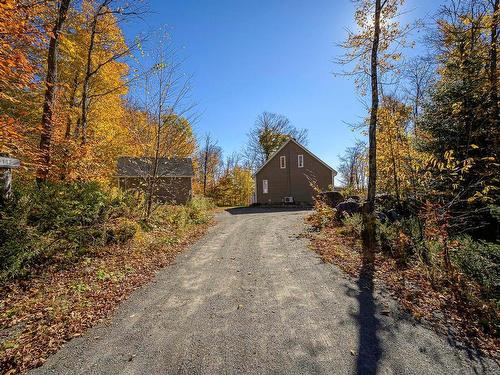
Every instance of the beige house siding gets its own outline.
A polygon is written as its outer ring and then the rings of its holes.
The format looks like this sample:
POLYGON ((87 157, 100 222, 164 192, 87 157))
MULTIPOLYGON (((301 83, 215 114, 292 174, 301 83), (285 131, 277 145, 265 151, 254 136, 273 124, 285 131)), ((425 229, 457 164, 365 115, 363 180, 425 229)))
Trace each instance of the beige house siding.
MULTIPOLYGON (((157 177, 156 188, 154 194, 156 200, 163 203, 180 204, 184 204, 188 202, 192 195, 192 184, 191 177, 187 176, 187 177, 157 177)), ((142 177, 119 177, 118 179, 119 187, 124 190, 132 190, 145 191, 147 184, 147 180, 142 177)))
POLYGON ((256 202, 261 204, 274 203, 281 203, 285 197, 293 197, 295 202, 312 203, 314 195, 314 190, 310 183, 315 183, 321 191, 327 190, 333 183, 333 179, 332 170, 326 166, 297 143, 293 141, 289 141, 286 145, 269 160, 256 174, 256 202), (263 180, 268 180, 268 193, 264 195, 263 188, 263 180), (298 155, 303 155, 303 168, 298 168, 298 155), (286 168, 280 168, 280 159, 283 155, 286 160, 286 168))

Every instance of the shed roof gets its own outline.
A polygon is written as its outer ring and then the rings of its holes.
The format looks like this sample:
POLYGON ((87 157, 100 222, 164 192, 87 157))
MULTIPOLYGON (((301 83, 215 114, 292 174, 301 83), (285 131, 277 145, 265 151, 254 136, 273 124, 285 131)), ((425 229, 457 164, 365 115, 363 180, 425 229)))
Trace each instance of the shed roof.
MULTIPOLYGON (((154 166, 154 162, 155 158, 151 157, 119 157, 117 165, 117 175, 120 177, 146 177, 152 174, 154 166)), ((194 176, 193 166, 191 158, 177 158, 158 158, 158 166, 156 175, 160 177, 190 177, 194 176)))

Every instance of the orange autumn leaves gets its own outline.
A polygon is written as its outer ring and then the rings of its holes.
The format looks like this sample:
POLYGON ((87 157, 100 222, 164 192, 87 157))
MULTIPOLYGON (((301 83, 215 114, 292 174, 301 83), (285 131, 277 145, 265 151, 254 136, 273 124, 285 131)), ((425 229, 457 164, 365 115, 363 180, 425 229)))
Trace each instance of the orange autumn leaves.
POLYGON ((32 87, 35 70, 33 62, 28 57, 29 51, 37 46, 40 41, 39 31, 30 20, 37 6, 13 0, 1 0, 0 5, 0 120, 0 152, 13 152, 21 146, 22 133, 18 120, 14 117, 12 108, 20 104, 18 97, 19 92, 32 87))

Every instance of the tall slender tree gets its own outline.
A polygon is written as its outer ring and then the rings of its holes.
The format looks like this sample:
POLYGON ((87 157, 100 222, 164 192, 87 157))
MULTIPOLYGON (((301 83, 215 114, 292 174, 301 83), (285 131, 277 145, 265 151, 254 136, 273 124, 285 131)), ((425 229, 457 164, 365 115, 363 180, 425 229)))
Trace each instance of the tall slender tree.
POLYGON ((150 151, 151 161, 146 179, 146 201, 145 214, 148 219, 153 211, 158 180, 163 176, 159 168, 159 164, 163 158, 172 156, 166 148, 170 141, 167 135, 171 121, 175 116, 184 117, 193 109, 193 104, 186 103, 190 89, 190 78, 180 72, 181 64, 176 61, 175 54, 168 40, 168 36, 160 35, 158 42, 153 53, 153 67, 147 69, 148 73, 145 85, 145 110, 150 118, 150 123, 154 130, 154 141, 150 151))
POLYGON ((349 193, 358 194, 362 192, 366 189, 366 162, 367 150, 366 143, 358 140, 354 146, 347 147, 343 155, 339 155, 339 171, 344 187, 349 193))
POLYGON ((405 36, 410 28, 409 26, 402 26, 397 22, 398 10, 405 0, 356 0, 357 8, 355 14, 355 18, 358 30, 356 32, 348 31, 348 38, 341 45, 346 51, 345 55, 338 59, 338 63, 352 67, 349 71, 342 74, 353 75, 357 86, 364 95, 369 89, 371 98, 370 103, 370 113, 368 131, 368 184, 367 201, 364 207, 363 224, 363 242, 365 253, 365 259, 369 262, 373 262, 376 244, 375 204, 377 169, 376 162, 377 152, 376 137, 378 117, 380 79, 381 75, 387 76, 395 69, 395 62, 401 58, 401 53, 392 46, 400 46, 405 44, 405 36))
MULTIPOLYGON (((491 5, 490 38, 490 60, 489 69, 490 91, 490 101, 491 107, 490 111, 492 124, 492 128, 498 129, 499 125, 498 83, 498 38, 499 16, 500 11, 499 8, 499 0, 490 0, 491 5)), ((497 156, 499 152, 499 139, 498 139, 500 132, 496 132, 495 145, 497 156)))
MULTIPOLYGON (((94 0, 89 2, 88 7, 90 7, 89 16, 89 37, 86 54, 85 70, 82 81, 81 116, 79 133, 80 131, 82 144, 86 144, 88 136, 88 117, 90 102, 92 98, 89 92, 92 80, 105 66, 114 62, 118 61, 131 54, 132 50, 136 48, 136 43, 130 47, 125 43, 119 45, 115 42, 105 38, 110 31, 106 29, 114 22, 119 23, 128 18, 135 17, 143 13, 140 7, 140 2, 131 2, 119 0, 102 0, 98 1, 94 0), (106 47, 114 44, 115 49, 107 48, 112 52, 103 59, 96 61, 95 56, 99 45, 106 47), (109 22, 111 18, 113 22, 109 22)), ((93 96, 94 99, 99 96, 105 95, 117 90, 121 87, 113 87, 102 93, 93 96)), ((139 44, 145 41, 142 39, 139 44)))
POLYGON ((376 153, 377 149, 376 142, 376 131, 378 118, 379 96, 378 89, 379 85, 378 78, 378 59, 380 36, 380 21, 382 8, 382 4, 381 0, 376 0, 374 14, 373 41, 371 50, 370 69, 371 99, 370 118, 368 135, 369 145, 368 170, 369 168, 368 179, 368 184, 367 203, 364 211, 364 215, 363 219, 364 227, 363 243, 369 260, 373 261, 376 244, 376 240, 375 215, 374 217, 375 203, 377 170, 376 165, 376 153))
POLYGON ((53 112, 55 103, 57 79, 58 52, 60 35, 66 19, 71 0, 62 0, 59 5, 56 19, 50 34, 50 39, 47 58, 47 70, 45 83, 46 87, 44 100, 42 120, 42 130, 40 140, 40 153, 41 157, 40 164, 37 175, 37 183, 44 183, 48 178, 50 169, 51 157, 51 146, 54 123, 54 116, 53 112))
POLYGON ((215 168, 220 162, 221 152, 220 148, 210 134, 210 133, 205 134, 203 149, 201 152, 200 157, 202 175, 203 193, 206 197, 208 184, 209 175, 212 174, 213 178, 215 168))
POLYGON ((425 101, 429 95, 430 91, 435 79, 435 71, 431 58, 417 57, 406 62, 403 71, 403 76, 405 83, 403 90, 405 94, 405 99, 412 108, 412 125, 414 134, 417 135, 418 127, 418 121, 425 101))

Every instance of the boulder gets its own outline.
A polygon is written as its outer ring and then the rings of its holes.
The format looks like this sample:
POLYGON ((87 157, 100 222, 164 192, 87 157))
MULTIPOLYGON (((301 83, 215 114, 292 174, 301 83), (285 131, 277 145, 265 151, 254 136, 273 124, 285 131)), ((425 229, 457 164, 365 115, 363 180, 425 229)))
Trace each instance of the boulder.
POLYGON ((337 217, 340 218, 344 217, 347 215, 351 215, 355 213, 359 213, 362 211, 362 207, 361 203, 356 201, 356 200, 350 198, 340 203, 336 206, 337 217))
POLYGON ((345 199, 348 200, 353 200, 357 202, 361 202, 361 200, 362 200, 360 196, 354 195, 353 196, 349 196, 345 199))
POLYGON ((386 223, 388 221, 388 217, 387 216, 384 212, 378 211, 376 212, 375 213, 375 217, 382 223, 386 223))
POLYGON ((331 207, 336 207, 339 203, 343 201, 344 199, 343 195, 341 193, 332 191, 327 191, 329 192, 321 192, 319 195, 323 201, 331 207))
POLYGON ((386 214, 387 217, 390 222, 400 221, 402 219, 402 215, 395 209, 391 209, 387 211, 386 214))
POLYGON ((375 199, 375 203, 378 205, 382 205, 391 201, 392 199, 392 198, 389 194, 385 193, 379 193, 381 194, 376 194, 375 199))

